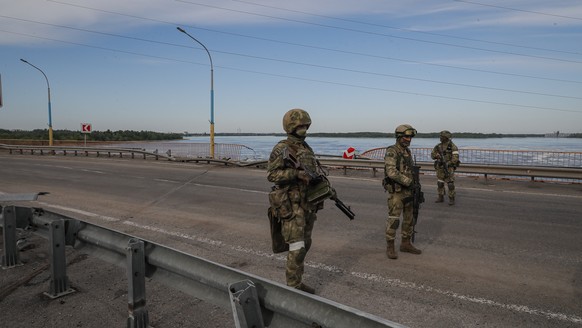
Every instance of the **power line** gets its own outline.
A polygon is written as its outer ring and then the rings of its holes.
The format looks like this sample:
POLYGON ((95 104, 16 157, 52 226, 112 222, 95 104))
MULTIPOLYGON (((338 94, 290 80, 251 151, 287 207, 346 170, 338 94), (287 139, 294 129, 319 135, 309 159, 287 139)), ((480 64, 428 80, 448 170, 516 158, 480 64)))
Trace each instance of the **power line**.
POLYGON ((428 35, 433 36, 445 37, 467 41, 479 42, 484 43, 514 47, 533 50, 538 50, 568 54, 581 55, 582 53, 538 47, 534 47, 508 43, 484 40, 457 36, 446 34, 416 30, 368 22, 356 20, 317 14, 296 10, 273 6, 242 0, 230 0, 236 2, 285 11, 323 18, 346 22, 378 27, 387 28, 395 30, 428 35))
POLYGON ((448 43, 411 38, 376 32, 366 31, 355 29, 317 23, 268 15, 239 10, 204 4, 183 0, 175 0, 175 1, 194 5, 217 9, 234 12, 257 16, 292 22, 316 26, 347 31, 358 33, 373 35, 405 40, 424 43, 434 44, 452 47, 474 50, 511 55, 554 61, 575 63, 578 64, 582 64, 582 61, 571 60, 558 58, 541 56, 518 53, 513 52, 496 50, 474 47, 460 45, 448 43))
MULTIPOLYGON (((261 60, 291 64, 333 70, 362 74, 387 77, 439 84, 456 86, 488 90, 507 92, 526 94, 541 96, 576 99, 582 100, 582 97, 569 96, 543 93, 537 92, 501 88, 482 86, 463 83, 458 83, 410 77, 406 76, 358 70, 314 64, 305 63, 296 61, 285 60, 245 54, 217 50, 213 48, 213 52, 234 56, 257 59, 261 60)), ((85 29, 36 21, 0 15, 0 17, 12 19, 26 22, 56 27, 89 33, 101 35, 150 43, 159 44, 176 47, 187 47, 182 45, 166 42, 128 36, 85 29)), ((187 48, 193 48, 188 46, 187 48)))
MULTIPOLYGON (((448 65, 424 62, 391 57, 370 54, 336 49, 324 47, 308 45, 266 38, 251 36, 242 34, 210 29, 189 25, 183 25, 191 28, 228 35, 236 36, 282 44, 297 46, 307 48, 316 49, 340 53, 350 54, 374 58, 426 65, 430 66, 447 68, 492 74, 542 80, 569 83, 582 83, 582 81, 560 79, 520 74, 470 68, 448 65)), ((53 0, 46 0, 55 3, 99 12, 148 21, 176 26, 177 23, 122 13, 84 6, 53 0)))
MULTIPOLYGON (((582 114, 581 111, 547 107, 507 103, 457 97, 438 95, 423 93, 398 90, 374 87, 351 84, 331 81, 320 80, 270 73, 242 69, 225 66, 216 66, 224 69, 244 72, 291 79, 341 86, 380 91, 402 94, 452 100, 489 104, 516 107, 529 109, 546 110, 582 114)), ((66 41, 22 33, 3 30, 0 29, 0 32, 8 33, 40 39, 80 46, 96 49, 114 52, 127 54, 178 62, 188 63, 198 65, 209 66, 206 64, 202 64, 194 62, 174 59, 160 56, 155 56, 134 52, 124 51, 116 49, 90 45, 74 42, 66 41)))
POLYGON ((8 33, 27 37, 56 42, 96 49, 101 50, 126 54, 139 56, 158 59, 161 59, 169 61, 185 63, 194 64, 204 66, 208 66, 207 64, 197 63, 195 62, 182 60, 159 56, 149 55, 141 53, 110 48, 74 42, 39 36, 37 35, 33 35, 20 32, 9 31, 0 29, 0 32, 8 33))
POLYGON ((336 85, 372 90, 382 91, 394 93, 405 94, 417 96, 422 96, 436 98, 471 102, 488 104, 508 106, 525 108, 542 110, 546 110, 575 113, 582 114, 582 111, 544 107, 508 103, 471 99, 465 98, 444 96, 431 94, 413 92, 389 89, 375 87, 363 86, 351 84, 329 81, 296 77, 280 75, 271 73, 260 72, 234 68, 228 68, 228 69, 271 76, 282 77, 292 79, 336 85))
POLYGON ((455 0, 453 1, 477 5, 482 6, 497 8, 506 10, 523 12, 535 14, 540 15, 562 18, 577 20, 582 20, 582 18, 569 16, 546 13, 528 10, 512 8, 502 6, 487 4, 477 2, 461 0, 455 0))

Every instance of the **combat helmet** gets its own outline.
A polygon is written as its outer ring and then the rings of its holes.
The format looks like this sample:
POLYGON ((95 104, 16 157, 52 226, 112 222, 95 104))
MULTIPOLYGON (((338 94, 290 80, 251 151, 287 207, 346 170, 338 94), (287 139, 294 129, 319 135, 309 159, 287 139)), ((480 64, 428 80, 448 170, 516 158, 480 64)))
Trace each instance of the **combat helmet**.
POLYGON ((447 139, 452 139, 452 134, 451 132, 447 130, 444 130, 440 132, 440 137, 443 137, 447 139))
POLYGON ((296 108, 290 110, 286 112, 283 118, 283 128, 286 133, 290 134, 294 132, 299 125, 305 125, 309 128, 312 122, 310 117, 308 113, 302 109, 296 108))
POLYGON ((417 132, 411 125, 407 124, 402 124, 404 125, 399 125, 395 130, 395 136, 398 140, 398 138, 406 136, 413 137, 417 134, 417 132))

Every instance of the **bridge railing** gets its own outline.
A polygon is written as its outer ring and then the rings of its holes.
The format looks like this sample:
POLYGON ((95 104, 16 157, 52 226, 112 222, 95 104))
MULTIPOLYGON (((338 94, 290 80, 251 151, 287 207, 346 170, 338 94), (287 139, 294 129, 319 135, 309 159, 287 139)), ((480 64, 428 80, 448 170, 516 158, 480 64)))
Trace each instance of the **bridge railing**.
MULTIPOLYGON (((461 174, 474 175, 515 177, 526 177, 532 180, 541 179, 548 181, 553 180, 578 183, 582 182, 582 152, 519 151, 470 149, 460 149, 460 156, 462 164, 456 171, 461 174)), ((206 150, 209 144, 182 143, 190 151, 176 154, 175 145, 180 143, 168 143, 172 148, 163 153, 159 153, 157 148, 148 150, 133 148, 125 148, 65 147, 5 145, 0 144, 0 149, 6 149, 13 153, 21 154, 86 155, 93 154, 97 156, 104 154, 108 156, 124 156, 150 158, 162 158, 173 161, 217 163, 226 165, 245 166, 262 166, 266 165, 267 160, 249 161, 249 157, 243 155, 245 150, 249 152, 250 148, 240 145, 220 144, 216 159, 194 156, 197 151, 206 150), (177 156, 188 154, 188 156, 177 156)), ((329 166, 343 168, 346 173, 348 168, 370 169, 375 177, 378 170, 384 170, 384 161, 385 147, 368 150, 352 160, 329 156, 319 156, 322 163, 329 166)), ((430 156, 432 148, 410 148, 422 170, 429 173, 434 172, 433 162, 430 156)), ((167 143, 161 143, 157 146, 162 146, 167 143)))
MULTIPOLYGON (((459 158, 463 164, 511 165, 530 166, 566 167, 577 168, 582 168, 582 152, 561 152, 534 150, 504 150, 482 149, 459 149, 459 158)), ((417 161, 426 162, 432 162, 431 156, 432 148, 411 148, 412 153, 416 158, 417 161)), ((360 154, 358 158, 364 158, 378 160, 383 160, 386 148, 382 147, 368 150, 360 154)))
POLYGON ((65 296, 73 292, 66 272, 65 245, 98 257, 113 264, 126 268, 128 284, 128 327, 149 327, 145 295, 145 276, 192 296, 232 311, 237 328, 258 327, 328 327, 347 328, 360 327, 364 328, 403 327, 399 324, 317 296, 308 294, 275 282, 146 240, 56 213, 36 208, 6 206, 1 209, 0 223, 3 231, 4 251, 2 258, 3 269, 17 270, 21 264, 16 243, 16 229, 28 229, 49 240, 51 280, 46 295, 53 299, 65 296))
POLYGON ((145 159, 149 157, 153 158, 157 160, 161 158, 169 160, 174 160, 173 156, 169 153, 160 153, 156 150, 150 151, 138 148, 119 148, 97 147, 82 147, 60 146, 41 146, 19 145, 8 145, 0 144, 0 149, 6 149, 10 154, 53 155, 61 155, 65 156, 69 155, 74 156, 105 156, 109 157, 116 156, 122 157, 127 156, 134 158, 137 156, 145 159))
MULTIPOLYGON (((210 158, 210 143, 204 143, 157 142, 131 142, 129 143, 119 143, 108 145, 103 145, 98 147, 66 146, 43 146, 21 145, 10 145, 0 144, 0 149, 6 149, 11 153, 49 155, 71 155, 76 156, 80 155, 85 156, 94 155, 98 156, 105 155, 111 157, 112 155, 137 157, 152 157, 156 159, 162 158, 170 160, 180 160, 187 161, 205 159, 210 158)), ((215 146, 215 159, 235 161, 243 161, 256 160, 257 156, 255 151, 251 148, 240 144, 227 144, 217 143, 215 146)))
MULTIPOLYGON (((458 173, 470 175, 484 175, 485 179, 491 176, 520 177, 525 177, 532 180, 539 179, 555 179, 561 181, 578 183, 582 183, 582 168, 572 168, 550 167, 537 166, 507 165, 471 164, 463 164, 455 170, 458 173)), ((343 169, 347 175, 347 168, 364 169, 368 169, 372 171, 372 175, 376 177, 377 171, 384 171, 384 161, 378 160, 331 158, 321 158, 320 161, 323 165, 343 169)), ((417 162, 421 171, 435 174, 433 162, 417 162)))

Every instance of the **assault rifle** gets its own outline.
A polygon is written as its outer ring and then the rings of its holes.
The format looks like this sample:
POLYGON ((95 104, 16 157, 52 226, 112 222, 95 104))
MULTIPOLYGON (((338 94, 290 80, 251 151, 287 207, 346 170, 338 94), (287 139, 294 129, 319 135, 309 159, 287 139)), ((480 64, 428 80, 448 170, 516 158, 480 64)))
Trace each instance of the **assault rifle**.
POLYGON ((442 150, 440 145, 437 147, 439 155, 438 163, 443 167, 444 171, 445 179, 448 179, 450 174, 449 173, 449 166, 446 160, 445 159, 443 150, 442 150))
POLYGON ((425 201, 424 194, 421 189, 420 179, 419 174, 420 170, 420 166, 416 165, 416 158, 414 158, 414 164, 412 168, 413 179, 412 188, 413 215, 412 225, 413 229, 411 239, 414 243, 416 231, 415 227, 417 223, 420 205, 422 203, 425 201))
POLYGON ((306 167, 300 162, 285 148, 283 155, 285 162, 295 169, 303 170, 310 178, 310 185, 314 191, 308 194, 308 198, 312 198, 312 201, 318 202, 329 198, 334 201, 336 206, 352 221, 355 217, 355 213, 338 198, 336 193, 326 176, 310 169, 311 168, 306 167))

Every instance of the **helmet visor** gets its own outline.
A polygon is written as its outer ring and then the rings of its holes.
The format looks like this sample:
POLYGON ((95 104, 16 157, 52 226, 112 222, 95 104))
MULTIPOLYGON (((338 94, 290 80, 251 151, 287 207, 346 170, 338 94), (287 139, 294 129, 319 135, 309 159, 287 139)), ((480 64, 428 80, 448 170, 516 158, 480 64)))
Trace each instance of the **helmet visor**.
POLYGON ((408 137, 414 137, 417 133, 418 132, 414 129, 409 129, 405 130, 402 134, 403 136, 408 137))

